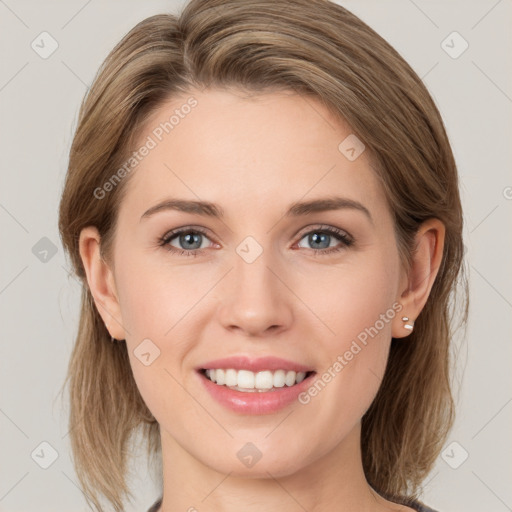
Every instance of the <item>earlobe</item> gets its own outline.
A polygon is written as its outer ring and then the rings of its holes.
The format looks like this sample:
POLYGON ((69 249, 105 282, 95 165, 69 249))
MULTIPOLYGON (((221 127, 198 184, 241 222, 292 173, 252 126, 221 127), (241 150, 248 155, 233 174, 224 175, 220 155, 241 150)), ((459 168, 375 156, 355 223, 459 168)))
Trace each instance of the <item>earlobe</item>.
POLYGON ((117 339, 125 339, 125 334, 122 325, 122 321, 120 307, 114 279, 113 272, 101 256, 100 251, 100 242, 101 238, 96 227, 89 226, 81 230, 79 241, 79 248, 80 254, 85 270, 88 284, 97 309, 109 331, 112 336, 117 339))
POLYGON ((414 327, 414 322, 421 312, 427 301, 442 261, 444 245, 445 231, 444 225, 439 219, 433 218, 424 222, 420 227, 415 237, 416 241, 415 250, 412 255, 412 261, 405 288, 401 290, 401 294, 398 300, 402 306, 401 312, 393 326, 393 337, 400 338, 407 336, 411 333, 414 327))

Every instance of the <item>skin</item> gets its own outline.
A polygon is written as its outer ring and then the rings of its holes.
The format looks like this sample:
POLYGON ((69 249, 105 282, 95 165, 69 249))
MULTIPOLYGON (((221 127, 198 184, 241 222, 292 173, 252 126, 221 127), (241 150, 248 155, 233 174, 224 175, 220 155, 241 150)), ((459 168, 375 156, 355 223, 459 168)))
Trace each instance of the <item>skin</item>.
MULTIPOLYGON (((400 265, 391 214, 382 190, 370 166, 366 151, 351 162, 337 148, 350 133, 317 99, 280 92, 248 96, 237 90, 192 91, 199 104, 144 158, 130 178, 120 209, 111 265, 99 258, 99 235, 95 227, 86 227, 80 235, 80 251, 95 302, 113 337, 126 340, 132 368, 140 393, 161 427, 164 493, 161 511, 187 510, 216 511, 399 511, 414 510, 383 499, 367 483, 362 466, 360 446, 361 419, 375 397, 382 380, 392 337, 408 342, 402 315, 414 320, 425 305, 441 261, 445 226, 435 218, 424 223, 417 235, 417 251, 408 275, 400 265), (201 385, 193 368, 206 361, 235 354, 274 355, 315 367, 319 376, 347 351, 357 335, 373 324, 397 302, 404 308, 306 405, 296 402, 277 413, 255 416, 237 414, 214 401, 201 385), (283 217, 290 203, 330 196, 334 193, 363 203, 374 221, 355 209, 330 210, 295 218, 283 217), (226 211, 223 220, 174 210, 161 211, 141 220, 142 213, 169 196, 217 203, 226 211), (202 227, 208 232, 196 244, 176 237, 170 243, 177 251, 200 247, 197 257, 171 253, 157 242, 172 229, 189 226, 202 227), (307 235, 323 226, 333 226, 354 237, 353 245, 346 247, 333 235, 318 246, 307 235), (247 236, 252 236, 264 251, 249 265, 235 250, 247 236), (133 352, 146 337, 158 347, 161 355, 146 367, 133 352), (235 455, 249 441, 263 454, 260 460, 248 469, 235 455), (340 251, 322 255, 326 248, 341 247, 340 251)), ((168 101, 148 120, 141 142, 187 100, 185 96, 168 101)))

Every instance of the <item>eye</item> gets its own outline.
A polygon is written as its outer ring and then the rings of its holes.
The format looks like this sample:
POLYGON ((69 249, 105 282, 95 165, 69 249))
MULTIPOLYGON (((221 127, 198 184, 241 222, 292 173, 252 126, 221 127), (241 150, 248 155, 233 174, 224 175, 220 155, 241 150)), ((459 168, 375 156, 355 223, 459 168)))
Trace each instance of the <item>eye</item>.
MULTIPOLYGON (((197 256, 204 249, 203 242, 209 239, 205 231, 200 228, 185 227, 166 233, 158 242, 160 246, 173 253, 186 256, 197 256)), ((314 254, 323 255, 329 254, 340 251, 352 245, 355 241, 346 233, 336 228, 328 226, 322 226, 304 234, 300 240, 307 239, 307 243, 311 243, 314 254), (333 239, 342 243, 332 247, 331 244, 333 239)), ((302 245, 297 245, 302 248, 302 245)))
POLYGON ((307 243, 311 244, 312 248, 315 254, 324 255, 340 251, 352 245, 354 241, 348 234, 336 228, 328 226, 322 226, 314 230, 307 232, 300 240, 306 239, 307 243), (333 240, 337 240, 342 243, 331 248, 330 245, 333 240))
POLYGON ((188 256, 196 256, 203 247, 202 246, 203 239, 207 238, 206 233, 199 228, 192 228, 188 227, 179 229, 169 232, 159 240, 159 245, 163 246, 165 249, 178 254, 188 256), (178 247, 173 246, 171 243, 175 238, 178 245, 178 247), (180 245, 185 248, 181 249, 180 245))

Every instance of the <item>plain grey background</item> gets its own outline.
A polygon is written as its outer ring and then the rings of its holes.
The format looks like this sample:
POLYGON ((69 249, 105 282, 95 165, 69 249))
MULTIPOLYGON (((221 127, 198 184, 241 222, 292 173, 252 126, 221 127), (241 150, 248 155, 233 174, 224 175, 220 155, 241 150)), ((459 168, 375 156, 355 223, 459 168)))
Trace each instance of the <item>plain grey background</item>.
MULTIPOLYGON (((158 0, 142 1, 59 0, 40 2, 33 0, 0 0, 0 130, 1 158, 0 217, 2 240, 0 272, 1 351, 0 359, 0 511, 87 511, 85 500, 77 486, 67 436, 67 400, 62 408, 58 393, 62 385, 78 321, 79 285, 69 274, 57 231, 57 209, 80 102, 105 56, 129 29, 150 14, 179 11, 184 2, 158 0), (52 50, 52 38, 59 47, 45 59, 40 52, 52 50), (31 45, 39 43, 39 54, 31 45)), ((424 80, 443 116, 459 168, 465 219, 465 236, 471 292, 470 324, 465 339, 457 339, 457 420, 435 468, 426 480, 424 502, 442 512, 504 512, 512 509, 512 437, 511 335, 512 277, 510 272, 512 203, 511 147, 512 80, 510 67, 512 4, 511 0, 347 0, 339 2, 364 20, 396 48, 424 80)), ((137 501, 126 511, 145 511, 159 494, 158 485, 149 478, 143 453, 134 460, 132 485, 137 501)))

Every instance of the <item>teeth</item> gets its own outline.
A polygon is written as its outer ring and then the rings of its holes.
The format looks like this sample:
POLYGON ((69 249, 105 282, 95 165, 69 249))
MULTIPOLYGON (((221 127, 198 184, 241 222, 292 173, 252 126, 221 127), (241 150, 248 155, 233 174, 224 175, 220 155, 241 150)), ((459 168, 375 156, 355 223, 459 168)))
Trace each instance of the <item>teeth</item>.
POLYGON ((225 383, 226 386, 237 386, 237 374, 236 370, 232 369, 227 369, 225 372, 226 376, 225 383))
POLYGON ((306 372, 297 372, 293 371, 277 370, 273 372, 268 370, 255 373, 247 370, 221 369, 206 369, 205 374, 212 382, 242 391, 265 391, 286 386, 290 387, 303 381, 306 375, 306 372))
POLYGON ((220 369, 216 370, 216 382, 220 385, 224 385, 225 383, 225 372, 223 369, 220 369))

